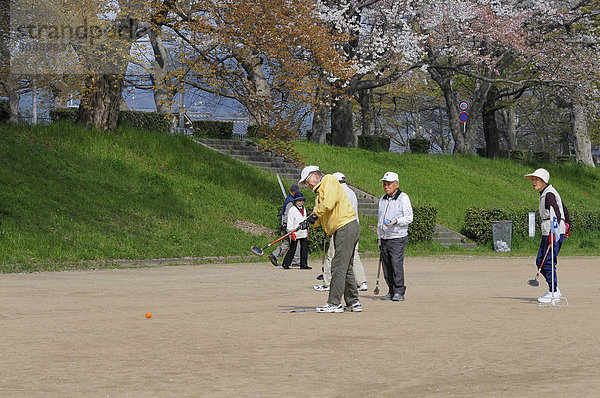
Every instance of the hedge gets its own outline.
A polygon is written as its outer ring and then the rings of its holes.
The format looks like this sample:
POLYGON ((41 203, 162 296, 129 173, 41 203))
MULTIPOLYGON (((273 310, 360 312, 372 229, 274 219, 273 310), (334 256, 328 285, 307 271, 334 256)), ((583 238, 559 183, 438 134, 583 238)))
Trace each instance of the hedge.
POLYGON ((543 163, 552 163, 555 161, 555 157, 552 153, 544 151, 537 151, 532 153, 531 158, 531 162, 536 164, 543 163))
POLYGON ((410 152, 413 153, 428 153, 431 145, 430 141, 424 138, 410 138, 409 141, 410 152))
POLYGON ((0 101, 0 123, 8 122, 10 119, 10 110, 8 101, 0 101))
POLYGON ((233 136, 233 129, 234 125, 233 122, 211 121, 193 121, 192 126, 195 134, 203 137, 219 139, 231 139, 233 136))
POLYGON ((570 211, 571 224, 574 231, 596 231, 600 230, 600 210, 584 210, 574 209, 570 211))
MULTIPOLYGON (((170 115, 154 112, 132 111, 120 111, 118 118, 118 126, 126 126, 149 131, 151 130, 163 132, 169 132, 171 129, 171 124, 170 115)), ((50 117, 53 122, 64 121, 75 123, 77 122, 78 108, 60 108, 50 110, 50 117)))
POLYGON ((390 143, 390 139, 386 137, 375 136, 371 135, 358 135, 358 148, 369 150, 377 152, 385 152, 389 151, 390 143))
POLYGON ((60 122, 65 121, 67 122, 76 123, 77 119, 78 112, 78 108, 60 108, 58 109, 50 109, 49 114, 52 122, 60 122))
POLYGON ((120 111, 118 118, 118 126, 127 126, 143 130, 150 131, 169 132, 171 129, 171 115, 155 112, 129 111, 120 111))
POLYGON ((423 241, 428 241, 432 239, 434 234, 437 217, 437 208, 430 206, 413 206, 413 222, 409 225, 408 232, 408 238, 410 242, 423 241))
POLYGON ((509 210, 500 209, 468 208, 465 212, 465 235, 479 243, 484 244, 492 239, 492 232, 491 221, 507 220, 512 222, 512 234, 517 236, 528 237, 528 212, 536 212, 536 225, 539 225, 540 219, 537 211, 527 208, 521 208, 509 210))
MULTIPOLYGON (((528 212, 535 212, 536 216, 536 227, 538 230, 541 221, 537 209, 531 209, 523 208, 511 210, 497 209, 470 208, 465 211, 465 225, 466 235, 476 241, 484 244, 492 239, 491 221, 504 220, 512 221, 512 234, 524 237, 528 237, 528 212)), ((577 210, 570 210, 571 225, 574 231, 595 231, 600 230, 600 211, 596 210, 577 210)))

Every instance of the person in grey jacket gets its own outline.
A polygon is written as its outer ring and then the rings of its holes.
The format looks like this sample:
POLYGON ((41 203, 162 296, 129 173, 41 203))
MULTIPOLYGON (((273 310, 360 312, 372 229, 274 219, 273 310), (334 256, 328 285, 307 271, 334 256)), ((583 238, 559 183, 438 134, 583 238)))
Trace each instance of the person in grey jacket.
POLYGON ((385 280, 389 289, 388 293, 382 297, 383 300, 404 301, 406 288, 404 277, 404 251, 408 235, 408 226, 413 220, 413 213, 411 203, 408 195, 399 189, 399 183, 398 174, 393 172, 386 172, 381 180, 385 193, 380 199, 378 213, 378 235, 380 254, 385 280))

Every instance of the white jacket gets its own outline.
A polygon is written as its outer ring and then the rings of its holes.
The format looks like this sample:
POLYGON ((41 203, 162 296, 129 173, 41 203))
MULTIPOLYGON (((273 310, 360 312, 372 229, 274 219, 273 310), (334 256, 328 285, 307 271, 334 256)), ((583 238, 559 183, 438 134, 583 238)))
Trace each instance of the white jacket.
POLYGON ((410 200, 407 194, 398 190, 394 197, 389 198, 387 194, 382 196, 379 201, 378 220, 378 238, 383 239, 392 239, 406 237, 408 234, 408 226, 413 220, 413 212, 410 200), (384 225, 385 218, 395 223, 392 225, 384 225))
POLYGON ((343 187, 347 194, 349 198, 350 202, 355 210, 357 222, 358 222, 359 218, 358 213, 358 201, 357 197, 355 193, 347 184, 348 183, 341 183, 342 188, 343 187))
MULTIPOLYGON (((289 232, 293 230, 299 226, 300 222, 304 221, 307 216, 305 207, 302 208, 303 214, 301 212, 294 204, 289 210, 287 216, 287 231, 289 232)), ((296 238, 305 238, 309 235, 307 230, 299 230, 295 232, 296 238)))

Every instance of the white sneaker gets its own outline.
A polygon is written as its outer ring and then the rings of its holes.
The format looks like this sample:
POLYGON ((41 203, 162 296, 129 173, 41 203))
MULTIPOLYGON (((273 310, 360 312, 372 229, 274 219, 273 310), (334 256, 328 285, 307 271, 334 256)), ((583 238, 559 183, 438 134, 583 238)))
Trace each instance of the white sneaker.
POLYGON ((359 287, 358 285, 358 291, 367 291, 368 289, 367 282, 363 282, 359 287))
POLYGON ((538 298, 538 302, 543 303, 550 303, 554 300, 555 302, 559 302, 562 295, 559 289, 554 293, 550 293, 552 292, 548 291, 542 296, 538 298))
POLYGON ((355 312, 362 312, 362 306, 360 302, 358 301, 349 307, 344 307, 345 312, 346 311, 355 312))
POLYGON ((340 313, 344 312, 344 308, 341 303, 338 306, 327 303, 324 306, 320 307, 316 307, 316 312, 329 313, 340 313))
POLYGON ((314 285, 314 289, 318 291, 329 291, 330 289, 330 287, 322 284, 318 285, 314 285))

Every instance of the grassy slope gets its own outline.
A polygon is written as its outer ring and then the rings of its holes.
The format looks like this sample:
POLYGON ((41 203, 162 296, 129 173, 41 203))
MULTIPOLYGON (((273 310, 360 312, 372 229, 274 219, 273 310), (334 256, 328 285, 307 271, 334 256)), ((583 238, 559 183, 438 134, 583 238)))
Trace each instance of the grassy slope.
MULTIPOLYGON (((249 167, 205 148, 184 137, 124 129, 114 133, 104 133, 66 125, 56 125, 32 128, 2 125, 0 132, 0 263, 65 262, 90 259, 249 255, 249 246, 268 244, 272 236, 255 237, 232 226, 233 220, 242 219, 277 230, 282 196, 275 177, 254 167, 249 167)), ((329 172, 342 170, 351 182, 377 195, 381 193, 379 178, 386 170, 396 170, 401 176, 401 187, 416 205, 426 203, 439 207, 439 223, 461 230, 464 209, 470 206, 536 206, 536 194, 522 176, 532 168, 508 161, 464 157, 379 154, 361 150, 322 146, 300 142, 297 149, 306 155, 309 163, 316 163, 329 172)), ((549 166, 552 179, 571 207, 598 208, 598 171, 574 165, 549 166)), ((364 216, 361 220, 361 251, 375 251, 375 235, 369 227, 376 222, 364 216)), ((408 254, 422 254, 448 251, 435 245, 415 245, 408 248, 408 254)), ((308 205, 315 199, 313 194, 304 188, 308 205)), ((593 254, 594 247, 588 248, 582 253, 593 254)))
POLYGON ((53 125, 39 128, 0 126, 0 263, 52 261, 70 261, 104 258, 141 258, 232 255, 249 255, 251 245, 263 245, 272 240, 271 236, 255 237, 232 226, 233 220, 242 219, 274 229, 278 228, 278 210, 283 198, 275 177, 256 168, 248 167, 193 142, 187 138, 149 132, 145 133, 132 130, 120 130, 116 133, 102 133, 66 125, 53 125))

